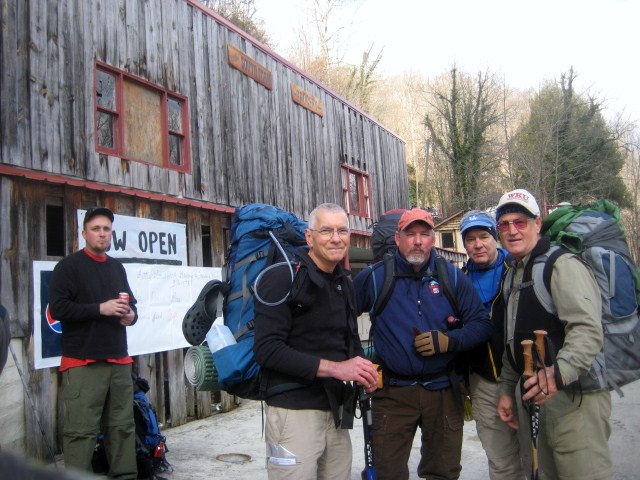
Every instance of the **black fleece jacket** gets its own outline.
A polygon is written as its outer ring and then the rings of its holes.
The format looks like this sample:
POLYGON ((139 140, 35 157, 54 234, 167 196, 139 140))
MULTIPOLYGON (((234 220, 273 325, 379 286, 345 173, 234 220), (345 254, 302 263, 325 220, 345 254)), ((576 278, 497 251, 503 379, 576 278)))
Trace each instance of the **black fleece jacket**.
POLYGON ((65 257, 55 266, 49 288, 49 308, 53 317, 61 322, 62 330, 61 344, 63 356, 80 359, 92 359, 99 360, 124 357, 128 356, 126 328, 120 324, 120 317, 100 315, 100 303, 117 298, 120 292, 129 292, 131 308, 135 311, 134 324, 137 319, 136 301, 128 283, 125 269, 119 261, 107 256, 105 261, 96 261, 82 250, 65 257))
POLYGON ((363 353, 357 330, 354 293, 348 274, 339 264, 331 275, 318 269, 306 252, 302 252, 300 256, 301 262, 292 285, 290 270, 284 266, 272 269, 265 274, 257 287, 258 293, 263 300, 272 303, 285 297, 290 289, 292 293, 287 300, 279 305, 269 306, 255 301, 255 334, 254 351, 256 360, 267 377, 269 386, 280 383, 297 382, 303 387, 266 398, 267 404, 284 408, 330 410, 327 390, 337 395, 338 404, 342 402, 343 382, 329 378, 315 378, 322 358, 338 362, 363 353))

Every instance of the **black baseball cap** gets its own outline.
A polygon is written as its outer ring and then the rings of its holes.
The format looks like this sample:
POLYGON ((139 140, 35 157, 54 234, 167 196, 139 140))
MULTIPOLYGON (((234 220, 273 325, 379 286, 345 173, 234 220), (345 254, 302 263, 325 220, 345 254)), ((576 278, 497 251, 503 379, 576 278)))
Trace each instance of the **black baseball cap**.
POLYGON ((92 207, 86 210, 83 222, 83 228, 85 227, 87 222, 91 220, 94 217, 100 215, 106 216, 113 223, 114 219, 114 215, 111 210, 105 207, 101 207, 92 207))

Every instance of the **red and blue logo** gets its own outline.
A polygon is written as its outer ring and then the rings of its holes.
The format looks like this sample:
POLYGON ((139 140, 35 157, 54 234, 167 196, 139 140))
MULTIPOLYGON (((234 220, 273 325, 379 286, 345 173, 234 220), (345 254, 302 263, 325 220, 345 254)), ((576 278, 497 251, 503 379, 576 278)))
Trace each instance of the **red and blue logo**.
POLYGON ((60 321, 54 319, 51 314, 49 307, 49 305, 47 304, 45 313, 46 319, 48 325, 51 330, 58 334, 61 334, 62 330, 62 329, 60 321))

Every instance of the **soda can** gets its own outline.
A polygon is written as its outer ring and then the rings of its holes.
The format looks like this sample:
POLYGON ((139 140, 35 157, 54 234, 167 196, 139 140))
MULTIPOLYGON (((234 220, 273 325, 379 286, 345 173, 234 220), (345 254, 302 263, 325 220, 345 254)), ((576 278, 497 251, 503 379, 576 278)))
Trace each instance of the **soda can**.
MULTIPOLYGON (((129 294, 126 292, 121 292, 118 294, 118 298, 126 300, 127 304, 129 304, 129 294)), ((128 313, 131 311, 130 307, 127 313, 128 313)))

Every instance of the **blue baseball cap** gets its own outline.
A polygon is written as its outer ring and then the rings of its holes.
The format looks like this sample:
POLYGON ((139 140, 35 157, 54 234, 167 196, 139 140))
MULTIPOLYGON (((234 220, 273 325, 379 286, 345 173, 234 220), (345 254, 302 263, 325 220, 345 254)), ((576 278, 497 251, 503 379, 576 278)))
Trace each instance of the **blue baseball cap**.
POLYGON ((496 223, 491 215, 485 212, 474 210, 465 214, 461 221, 460 228, 463 241, 467 231, 474 229, 481 229, 489 232, 496 240, 497 238, 496 223))

